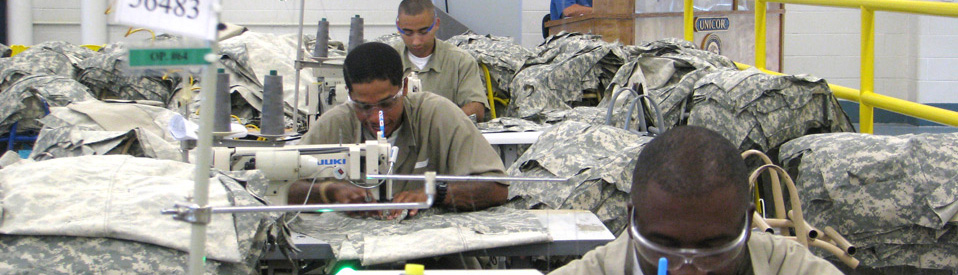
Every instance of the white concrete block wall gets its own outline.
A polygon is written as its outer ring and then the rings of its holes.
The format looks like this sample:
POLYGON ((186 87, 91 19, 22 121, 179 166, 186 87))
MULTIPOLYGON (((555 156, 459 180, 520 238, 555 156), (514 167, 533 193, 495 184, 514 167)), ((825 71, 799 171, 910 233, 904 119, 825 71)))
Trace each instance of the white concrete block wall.
MULTIPOLYGON (((885 12, 875 12, 875 91, 881 94, 922 103, 958 103, 958 78, 958 41, 958 19, 952 18, 885 12)), ((860 11, 856 9, 822 7, 788 4, 786 9, 783 71, 791 74, 806 73, 825 78, 831 83, 858 89, 860 85, 860 68, 861 18, 860 11)))
POLYGON ((540 44, 544 41, 541 30, 542 22, 542 17, 550 12, 550 0, 522 0, 522 34, 521 45, 527 48, 533 48, 540 44))

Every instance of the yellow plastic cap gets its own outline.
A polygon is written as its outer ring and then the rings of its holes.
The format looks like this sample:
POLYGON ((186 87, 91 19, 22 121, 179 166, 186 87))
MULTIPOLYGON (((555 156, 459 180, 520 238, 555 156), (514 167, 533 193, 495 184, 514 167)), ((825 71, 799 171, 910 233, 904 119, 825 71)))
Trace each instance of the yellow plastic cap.
POLYGON ((423 275, 424 273, 424 265, 418 264, 406 264, 404 274, 407 275, 423 275))

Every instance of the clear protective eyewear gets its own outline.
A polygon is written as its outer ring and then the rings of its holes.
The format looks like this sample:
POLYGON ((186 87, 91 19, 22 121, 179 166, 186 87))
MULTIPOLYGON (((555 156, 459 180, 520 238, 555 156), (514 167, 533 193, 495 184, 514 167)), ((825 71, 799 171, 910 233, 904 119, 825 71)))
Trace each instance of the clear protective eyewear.
POLYGON ((347 94, 347 103, 351 105, 354 109, 361 113, 368 113, 374 109, 385 110, 392 108, 399 100, 402 96, 402 88, 400 88, 395 95, 384 99, 376 103, 365 103, 352 100, 347 94))
POLYGON ((635 222, 635 214, 633 209, 630 218, 629 230, 635 252, 641 256, 643 260, 654 265, 658 264, 660 258, 665 257, 668 261, 668 269, 673 272, 685 265, 691 265, 701 271, 707 272, 719 269, 730 263, 739 256, 744 249, 745 244, 749 227, 748 217, 746 216, 741 234, 734 240, 729 243, 718 247, 701 249, 675 248, 667 247, 654 243, 642 236, 639 232, 635 222))
POLYGON ((397 29, 401 35, 408 36, 412 36, 415 34, 426 35, 433 30, 433 29, 436 25, 437 21, 435 17, 434 18, 431 25, 427 28, 426 29, 414 30, 405 30, 399 27, 399 21, 398 16, 396 20, 396 25, 397 29))

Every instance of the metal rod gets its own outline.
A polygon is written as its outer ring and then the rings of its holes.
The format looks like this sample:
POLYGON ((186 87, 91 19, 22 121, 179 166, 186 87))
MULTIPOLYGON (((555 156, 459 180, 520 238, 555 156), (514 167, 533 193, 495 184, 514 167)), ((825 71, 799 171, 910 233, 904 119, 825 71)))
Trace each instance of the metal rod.
POLYGON ((425 209, 431 207, 433 198, 428 197, 426 202, 412 203, 364 203, 342 204, 325 204, 303 205, 285 205, 269 206, 247 207, 215 207, 211 208, 211 213, 236 213, 259 212, 318 212, 341 211, 361 211, 380 210, 403 209, 425 209))
MULTIPOLYGON (((299 131, 298 121, 300 86, 300 78, 301 68, 297 67, 294 78, 294 92, 293 113, 292 117, 293 123, 293 131, 299 131)), ((302 49, 305 6, 305 0, 300 0, 300 12, 298 29, 297 44, 296 53, 297 51, 296 60, 298 61, 304 59, 304 54, 302 49)))
MULTIPOLYGON (((438 175, 434 178, 438 181, 476 181, 493 182, 516 181, 534 181, 557 182, 566 182, 569 178, 535 178, 513 177, 480 176, 452 176, 438 175)), ((416 180, 425 181, 425 175, 367 175, 367 179, 382 179, 405 180, 416 180)))

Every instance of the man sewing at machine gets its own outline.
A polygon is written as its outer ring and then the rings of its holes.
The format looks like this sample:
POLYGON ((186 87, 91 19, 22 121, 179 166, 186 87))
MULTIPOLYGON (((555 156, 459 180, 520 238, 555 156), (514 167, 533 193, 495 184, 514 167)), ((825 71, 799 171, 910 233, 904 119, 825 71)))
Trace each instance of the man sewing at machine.
POLYGON ((436 16, 435 7, 430 0, 404 0, 399 5, 396 25, 403 43, 398 43, 392 46, 401 54, 404 75, 415 71, 421 82, 423 90, 441 95, 459 106, 466 115, 476 115, 477 121, 482 121, 488 102, 480 77, 480 72, 477 61, 468 53, 447 42, 437 39, 436 34, 439 28, 440 19, 436 16))
POLYGON ((755 206, 749 202, 749 189, 747 169, 737 149, 721 135, 701 127, 686 126, 672 129, 654 139, 641 152, 634 172, 629 209, 630 221, 628 229, 614 241, 587 253, 581 258, 549 274, 659 274, 665 269, 672 274, 842 274, 834 265, 810 253, 808 249, 796 242, 777 236, 750 230, 755 206))
MULTIPOLYGON (((393 174, 422 174, 427 171, 434 171, 441 175, 503 176, 505 171, 503 165, 491 146, 459 108, 449 100, 435 94, 422 92, 409 93, 402 84, 402 62, 398 53, 389 45, 374 42, 360 45, 348 54, 342 67, 349 97, 347 103, 339 105, 323 114, 304 136, 301 144, 330 144, 359 143, 376 138, 381 129, 390 144, 399 148, 393 174)), ((434 205, 470 211, 499 205, 507 201, 508 185, 493 182, 439 182, 434 205)), ((288 200, 290 204, 303 204, 308 194, 309 203, 357 203, 370 202, 371 192, 344 181, 321 179, 314 182, 310 180, 300 180, 290 187, 288 200)), ((426 200, 421 182, 395 181, 393 202, 421 202, 426 200)), ((397 218, 401 211, 394 210, 387 218, 397 218)), ((415 215, 417 210, 409 210, 409 216, 415 215)))

